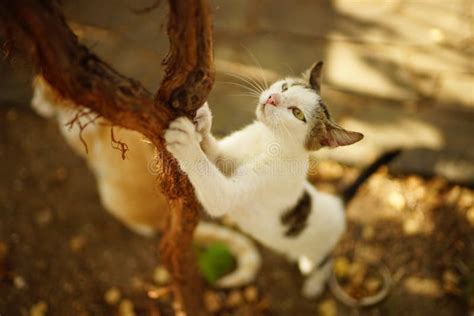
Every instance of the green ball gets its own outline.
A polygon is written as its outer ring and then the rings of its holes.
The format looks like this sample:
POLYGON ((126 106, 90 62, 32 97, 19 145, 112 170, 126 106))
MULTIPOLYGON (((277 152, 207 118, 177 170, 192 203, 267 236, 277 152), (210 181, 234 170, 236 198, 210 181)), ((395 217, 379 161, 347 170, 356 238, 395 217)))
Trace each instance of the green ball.
POLYGON ((233 255, 225 244, 217 242, 198 249, 198 266, 202 275, 207 282, 213 285, 218 279, 234 270, 236 266, 236 261, 233 255))

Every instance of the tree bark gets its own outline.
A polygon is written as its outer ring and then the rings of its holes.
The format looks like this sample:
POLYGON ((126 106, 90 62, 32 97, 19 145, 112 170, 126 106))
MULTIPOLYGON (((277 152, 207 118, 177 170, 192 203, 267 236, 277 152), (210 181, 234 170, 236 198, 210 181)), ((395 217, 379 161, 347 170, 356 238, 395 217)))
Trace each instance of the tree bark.
POLYGON ((116 125, 139 132, 151 140, 161 154, 160 179, 162 189, 169 199, 170 211, 170 222, 160 246, 163 261, 172 274, 175 298, 175 311, 190 315, 205 315, 202 302, 201 280, 198 276, 192 245, 193 231, 199 220, 199 204, 194 195, 193 189, 186 177, 180 172, 176 162, 164 148, 162 133, 171 120, 180 115, 193 116, 195 112, 205 101, 214 81, 211 13, 207 0, 169 0, 170 10, 168 28, 170 51, 164 62, 165 75, 155 97, 138 82, 120 74, 78 42, 77 38, 68 27, 57 5, 47 0, 0 1, 0 31, 7 40, 6 47, 16 49, 28 56, 43 76, 63 97, 92 110, 116 125))

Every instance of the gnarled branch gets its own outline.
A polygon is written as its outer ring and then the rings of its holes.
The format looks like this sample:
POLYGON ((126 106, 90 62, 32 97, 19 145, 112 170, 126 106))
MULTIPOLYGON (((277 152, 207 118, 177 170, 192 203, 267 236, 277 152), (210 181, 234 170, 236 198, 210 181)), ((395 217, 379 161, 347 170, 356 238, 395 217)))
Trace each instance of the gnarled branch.
POLYGON ((77 38, 69 28, 57 5, 47 0, 17 0, 13 1, 0 1, 0 30, 7 40, 9 45, 24 53, 31 59, 48 83, 64 97, 95 112, 116 125, 140 132, 152 141, 167 162, 160 165, 163 169, 161 182, 164 192, 168 195, 171 214, 170 224, 161 243, 162 258, 174 277, 175 299, 176 307, 189 315, 204 315, 200 294, 200 280, 197 275, 192 248, 192 235, 199 218, 199 205, 195 198, 189 181, 179 172, 177 164, 164 149, 162 137, 163 131, 172 119, 180 115, 192 116, 197 108, 203 104, 213 84, 214 74, 212 59, 212 30, 210 10, 207 0, 169 0, 170 11, 168 29, 170 44, 170 51, 165 61, 165 76, 155 97, 139 83, 120 74, 78 42, 77 38))

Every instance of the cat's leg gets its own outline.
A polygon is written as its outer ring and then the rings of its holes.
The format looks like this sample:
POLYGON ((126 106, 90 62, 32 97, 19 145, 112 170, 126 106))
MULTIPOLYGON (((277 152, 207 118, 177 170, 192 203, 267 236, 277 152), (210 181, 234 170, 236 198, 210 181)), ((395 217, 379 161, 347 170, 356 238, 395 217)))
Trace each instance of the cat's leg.
POLYGON ((196 126, 196 130, 203 136, 203 140, 211 133, 212 121, 213 117, 208 104, 206 101, 196 112, 196 114, 193 120, 196 126))
POLYGON ((219 147, 218 142, 212 134, 211 132, 212 122, 213 117, 207 102, 202 106, 198 109, 195 116, 193 120, 196 126, 196 131, 201 134, 202 138, 201 144, 201 148, 212 162, 215 162, 219 154, 219 147))
MULTIPOLYGON (((257 198, 260 193, 256 188, 266 186, 263 184, 257 184, 262 180, 256 172, 249 172, 245 168, 241 172, 236 171, 234 176, 229 178, 224 175, 209 159, 204 153, 200 145, 202 137, 196 130, 194 123, 185 117, 181 117, 172 122, 165 133, 166 147, 169 152, 175 157, 179 164, 181 169, 187 174, 195 190, 196 195, 206 211, 212 216, 223 216, 231 210, 238 209, 257 198)), ((249 166, 250 170, 254 170, 254 166, 249 166)))
POLYGON ((323 266, 316 267, 314 271, 307 277, 304 283, 302 290, 302 294, 307 298, 315 298, 321 294, 325 288, 328 279, 331 273, 332 269, 332 260, 329 260, 322 265, 323 266))

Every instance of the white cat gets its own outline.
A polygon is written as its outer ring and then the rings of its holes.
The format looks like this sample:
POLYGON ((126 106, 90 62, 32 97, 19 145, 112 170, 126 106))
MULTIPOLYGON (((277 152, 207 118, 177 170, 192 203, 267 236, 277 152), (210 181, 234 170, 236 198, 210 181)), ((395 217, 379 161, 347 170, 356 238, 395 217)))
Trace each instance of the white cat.
POLYGON ((332 266, 329 256, 345 229, 344 202, 339 197, 318 191, 306 180, 309 162, 309 153, 324 146, 333 147, 352 144, 364 138, 361 133, 347 131, 333 122, 320 96, 320 84, 322 65, 321 61, 308 72, 308 79, 292 78, 277 81, 261 93, 256 111, 257 121, 219 141, 210 134, 212 117, 207 104, 198 111, 194 122, 185 117, 178 118, 171 123, 164 136, 167 148, 177 160, 181 168, 188 176, 203 207, 211 216, 218 217, 226 215, 236 222, 239 227, 266 246, 298 262, 301 271, 309 275, 304 284, 302 291, 306 297, 315 297, 322 292, 332 266))
MULTIPOLYGON (((120 152, 113 148, 111 142, 110 123, 104 119, 100 118, 85 128, 82 135, 88 147, 88 153, 85 152, 85 148, 79 137, 79 129, 76 124, 71 130, 66 125, 78 112, 85 109, 59 97, 57 93, 41 76, 37 76, 33 83, 34 93, 32 101, 32 108, 41 116, 51 118, 56 120, 61 133, 71 148, 85 160, 96 178, 100 199, 105 209, 130 229, 139 234, 146 236, 151 236, 157 231, 163 230, 167 224, 168 205, 164 196, 157 188, 156 178, 148 168, 154 159, 154 153, 153 146, 143 141, 143 136, 131 130, 116 128, 115 137, 128 145, 127 159, 122 160, 120 152)), ((225 288, 241 286, 253 281, 261 264, 260 255, 253 242, 247 237, 238 232, 217 224, 201 222, 196 229, 194 238, 201 244, 220 242, 225 243, 237 259, 237 269, 217 281, 216 286, 225 288)), ((89 120, 86 116, 80 119, 83 126, 89 120)))

